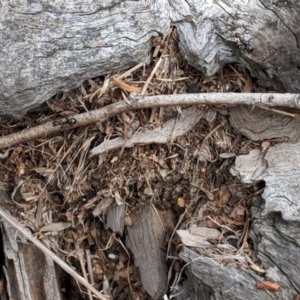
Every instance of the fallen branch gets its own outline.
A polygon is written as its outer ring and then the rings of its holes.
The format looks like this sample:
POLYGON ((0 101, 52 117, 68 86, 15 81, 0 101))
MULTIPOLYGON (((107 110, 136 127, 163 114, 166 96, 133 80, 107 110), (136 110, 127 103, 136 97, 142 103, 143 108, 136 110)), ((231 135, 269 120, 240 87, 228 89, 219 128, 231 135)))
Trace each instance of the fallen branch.
POLYGON ((258 105, 262 105, 270 107, 279 106, 294 108, 300 108, 300 94, 286 94, 246 93, 207 93, 205 94, 182 94, 170 95, 148 96, 143 96, 135 94, 131 94, 129 100, 131 104, 122 101, 106 106, 100 109, 80 114, 71 118, 75 121, 62 125, 54 122, 50 122, 9 135, 0 138, 0 149, 8 148, 26 141, 56 133, 62 130, 67 130, 77 127, 89 125, 93 123, 100 122, 124 112, 137 109, 149 108, 176 105, 191 105, 195 104, 218 105, 226 105, 230 106, 237 105, 249 105, 253 106, 258 105))
POLYGON ((49 257, 57 264, 77 281, 82 285, 87 288, 87 290, 91 292, 101 300, 107 300, 108 298, 103 295, 96 289, 92 285, 88 283, 86 279, 81 276, 72 268, 63 261, 54 253, 44 245, 41 241, 36 238, 27 230, 14 219, 5 209, 0 206, 0 217, 7 222, 14 228, 21 233, 31 242, 46 255, 49 257))

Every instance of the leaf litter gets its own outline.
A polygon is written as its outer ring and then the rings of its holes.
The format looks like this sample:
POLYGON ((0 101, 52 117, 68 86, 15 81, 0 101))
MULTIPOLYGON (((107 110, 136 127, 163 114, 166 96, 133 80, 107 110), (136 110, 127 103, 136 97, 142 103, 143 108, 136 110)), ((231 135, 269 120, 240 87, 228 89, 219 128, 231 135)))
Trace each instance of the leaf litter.
MULTIPOLYGON (((156 108, 127 112, 111 119, 81 128, 65 130, 63 124, 60 134, 36 139, 9 149, 0 156, 0 172, 2 189, 6 190, 12 199, 2 204, 23 226, 30 229, 40 240, 47 241, 52 250, 97 288, 113 299, 151 299, 142 286, 131 251, 126 248, 124 228, 131 227, 133 216, 144 207, 151 205, 159 211, 172 211, 176 226, 166 235, 165 247, 168 266, 168 296, 173 298, 184 275, 183 264, 178 255, 182 246, 194 247, 200 254, 214 259, 224 265, 253 270, 259 273, 265 272, 253 252, 251 241, 248 235, 250 220, 250 206, 253 198, 258 197, 262 191, 261 186, 243 185, 230 174, 229 170, 236 156, 261 146, 236 133, 229 123, 226 106, 202 105, 188 108, 172 107, 156 108), (123 218, 117 232, 111 230, 113 221, 108 223, 109 209, 114 206, 117 214, 123 218)), ((224 66, 216 75, 206 78, 197 70, 189 66, 178 50, 178 35, 174 27, 165 39, 159 37, 153 38, 153 47, 149 54, 150 63, 138 65, 129 70, 87 80, 74 90, 56 95, 45 104, 29 112, 20 120, 3 121, 0 128, 2 136, 50 121, 54 122, 73 115, 100 108, 118 101, 128 101, 129 92, 140 92, 146 95, 225 92, 264 92, 239 65, 224 66)), ((65 290, 65 296, 74 299, 91 299, 91 293, 73 283, 69 286, 79 291, 76 298, 65 290)))

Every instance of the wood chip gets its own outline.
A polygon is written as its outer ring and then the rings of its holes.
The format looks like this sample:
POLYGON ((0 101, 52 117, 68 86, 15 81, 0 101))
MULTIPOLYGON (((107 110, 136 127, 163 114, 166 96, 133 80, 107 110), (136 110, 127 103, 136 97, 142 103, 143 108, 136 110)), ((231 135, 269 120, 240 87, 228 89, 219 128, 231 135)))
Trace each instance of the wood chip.
POLYGON ((167 268, 165 256, 165 252, 163 251, 165 238, 165 229, 162 225, 161 221, 155 211, 151 208, 145 208, 135 217, 133 223, 134 225, 128 228, 128 233, 126 241, 127 246, 130 248, 134 256, 135 266, 138 268, 142 285, 152 299, 159 299, 167 291, 167 268))

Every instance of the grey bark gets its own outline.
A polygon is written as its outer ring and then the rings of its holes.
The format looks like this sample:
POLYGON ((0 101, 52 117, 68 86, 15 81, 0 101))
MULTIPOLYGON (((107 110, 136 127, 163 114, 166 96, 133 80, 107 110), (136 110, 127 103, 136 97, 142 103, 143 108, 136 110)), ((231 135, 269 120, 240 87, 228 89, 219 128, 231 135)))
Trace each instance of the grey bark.
POLYGON ((18 300, 25 299, 27 300, 42 299, 48 300, 53 299, 63 299, 58 281, 58 277, 56 272, 54 263, 50 258, 46 256, 38 249, 34 246, 27 243, 25 238, 20 241, 16 241, 18 234, 16 229, 10 226, 7 222, 3 221, 2 231, 3 247, 5 255, 5 266, 3 270, 5 275, 8 298, 18 300))
POLYGON ((0 58, 0 107, 1 115, 8 115, 21 114, 47 100, 61 90, 66 91, 79 85, 83 80, 113 71, 127 68, 141 62, 146 62, 151 37, 168 33, 170 22, 168 16, 168 4, 166 0, 156 1, 76 1, 8 1, 1 1, 0 10, 0 41, 1 45, 0 58))
MULTIPOLYGON (((155 211, 151 207, 142 209, 133 219, 133 224, 127 228, 126 244, 133 254, 134 258, 135 266, 140 277, 143 289, 151 296, 151 299, 161 299, 164 293, 166 293, 168 288, 167 281, 167 267, 164 248, 166 230, 169 230, 168 224, 172 223, 172 213, 170 212, 155 211)), ((174 224, 171 225, 173 228, 174 224)))
POLYGON ((300 51, 299 47, 300 31, 298 24, 300 20, 299 4, 292 4, 288 1, 236 1, 163 0, 157 1, 151 0, 129 1, 124 0, 100 1, 49 1, 12 1, 4 0, 0 6, 0 41, 1 45, 0 58, 0 107, 1 115, 19 115, 47 100, 59 91, 65 91, 77 86, 85 79, 127 68, 141 62, 146 62, 151 45, 150 41, 153 36, 167 34, 171 25, 177 26, 180 36, 180 47, 184 55, 190 63, 202 71, 204 75, 211 75, 226 63, 238 62, 253 75, 265 83, 274 85, 278 88, 282 87, 290 92, 300 92, 300 51))
POLYGON ((119 204, 121 205, 114 204, 109 207, 106 217, 105 229, 108 230, 110 227, 113 232, 117 232, 118 233, 122 236, 123 234, 125 223, 124 225, 125 211, 125 204, 119 204))
MULTIPOLYGON (((292 299, 289 292, 282 290, 276 294, 276 298, 273 292, 262 290, 258 290, 256 287, 256 283, 264 279, 251 271, 245 271, 232 267, 226 267, 210 258, 202 257, 191 249, 185 247, 180 254, 180 257, 188 264, 187 269, 188 282, 184 283, 184 287, 193 286, 188 296, 189 298, 185 295, 183 299, 179 293, 178 300, 190 299, 209 300, 221 300, 225 299, 232 300, 248 299, 259 300, 264 299, 269 300, 273 299, 292 299)), ((293 289, 292 295, 297 294, 293 289)))
POLYGON ((282 108, 283 111, 294 113, 298 116, 297 118, 257 108, 242 106, 244 107, 233 107, 229 109, 230 118, 230 122, 236 131, 246 136, 252 140, 257 141, 274 138, 286 138, 290 142, 296 142, 300 140, 300 130, 299 132, 300 125, 299 110, 295 109, 282 108))

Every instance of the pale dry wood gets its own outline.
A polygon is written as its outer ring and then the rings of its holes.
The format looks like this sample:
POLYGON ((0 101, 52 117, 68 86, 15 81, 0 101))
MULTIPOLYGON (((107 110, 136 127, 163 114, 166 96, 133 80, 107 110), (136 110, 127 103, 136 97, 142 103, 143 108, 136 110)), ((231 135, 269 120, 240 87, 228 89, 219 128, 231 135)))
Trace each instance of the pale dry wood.
MULTIPOLYGON (((188 292, 190 299, 202 299, 206 300, 213 299, 220 299, 237 300, 241 299, 250 300, 259 300, 264 299, 268 300, 281 299, 292 299, 293 291, 283 290, 283 289, 276 295, 263 290, 258 290, 256 287, 256 283, 265 279, 250 270, 242 270, 219 263, 213 259, 200 255, 194 251, 184 246, 179 255, 187 264, 186 268, 188 279, 184 282, 183 287, 185 293, 188 292)), ((182 298, 179 291, 177 299, 182 300, 188 299, 186 296, 182 298)))
POLYGON ((299 221, 287 221, 282 218, 279 213, 275 213, 266 215, 264 208, 264 201, 260 200, 256 200, 252 209, 254 218, 253 219, 254 221, 251 227, 250 236, 254 244, 255 251, 262 265, 266 267, 267 272, 265 276, 262 280, 267 280, 279 284, 281 288, 279 293, 273 294, 274 295, 273 299, 296 299, 295 296, 299 293, 300 287, 299 278, 300 280, 299 269, 299 265, 295 262, 299 261, 300 257, 299 244, 300 246, 300 225, 299 221))
MULTIPOLYGON (((9 222, 3 221, 2 224, 2 233, 3 247, 5 258, 5 273, 6 289, 9 299, 25 299, 32 300, 41 299, 50 300, 55 299, 59 300, 63 298, 60 292, 60 287, 58 281, 58 275, 53 261, 43 254, 39 249, 20 238, 16 239, 16 232, 15 228, 10 226, 9 222)), ((4 295, 0 295, 2 300, 4 295)))
POLYGON ((225 64, 235 62, 239 62, 244 68, 249 70, 252 76, 258 78, 263 85, 275 85, 276 90, 283 88, 290 92, 300 92, 300 50, 299 46, 300 40, 300 30, 298 25, 300 21, 300 7, 298 2, 278 1, 263 1, 257 0, 245 1, 241 0, 225 1, 203 0, 173 0, 171 5, 173 9, 171 13, 172 20, 176 25, 180 38, 180 48, 183 54, 190 64, 200 70, 207 76, 211 76, 225 64))
POLYGON ((263 213, 267 215, 280 212, 284 219, 288 221, 300 222, 300 204, 299 200, 300 190, 299 186, 300 178, 300 170, 299 172, 300 161, 299 152, 300 142, 294 144, 288 143, 281 143, 269 148, 263 157, 261 151, 257 149, 251 150, 249 154, 238 156, 234 165, 231 170, 233 174, 238 175, 242 182, 253 182, 261 180, 265 180, 266 186, 263 193, 263 197, 266 201, 263 213))
MULTIPOLYGON (((133 218, 133 225, 127 228, 126 244, 130 249, 134 256, 135 265, 138 269, 141 281, 143 287, 151 297, 151 299, 161 299, 161 297, 167 290, 167 268, 164 250, 164 241, 166 233, 161 223, 160 216, 157 215, 153 209, 149 207, 144 209, 138 213, 138 215, 133 218)), ((166 229, 168 223, 171 223, 164 218, 164 222, 166 229)), ((170 216, 166 217, 170 219, 170 216)))
POLYGON ((135 94, 131 94, 130 103, 122 101, 112 104, 100 109, 73 116, 76 120, 76 124, 72 125, 55 125, 51 122, 28 129, 6 136, 0 138, 0 150, 26 141, 56 133, 62 130, 66 130, 95 123, 96 122, 101 122, 121 113, 136 109, 175 105, 190 105, 195 104, 218 105, 242 105, 240 104, 255 106, 255 105, 276 106, 280 106, 294 108, 300 108, 300 95, 296 94, 256 93, 258 94, 248 93, 239 94, 237 93, 214 93, 210 94, 187 94, 167 95, 151 96, 147 97, 135 94))
POLYGON ((112 231, 118 233, 122 236, 123 234, 125 223, 124 225, 125 209, 125 204, 119 204, 121 205, 113 204, 108 210, 106 216, 105 228, 106 230, 110 228, 112 231))
POLYGON ((236 156, 235 164, 230 170, 232 174, 236 176, 244 183, 253 183, 260 180, 264 180, 264 175, 267 170, 268 166, 267 162, 264 157, 262 151, 259 149, 251 149, 248 154, 236 156))
POLYGON ((281 113, 276 113, 271 111, 267 111, 263 110, 258 107, 252 108, 254 107, 229 107, 230 122, 236 131, 246 136, 250 139, 256 141, 275 138, 287 138, 291 142, 296 142, 300 140, 300 119, 299 115, 300 111, 295 109, 291 109, 282 107, 281 111, 283 110, 296 115, 299 117, 294 118, 290 116, 285 115, 281 113))
POLYGON ((114 139, 105 141, 98 146, 94 148, 90 151, 91 156, 97 155, 119 148, 124 147, 128 148, 133 146, 137 144, 143 144, 158 143, 162 144, 170 142, 172 137, 173 139, 184 134, 193 128, 199 121, 199 120, 205 116, 207 112, 201 111, 195 107, 192 107, 187 109, 183 109, 181 114, 178 119, 176 118, 172 119, 168 121, 160 127, 150 130, 135 133, 129 138, 125 140, 122 136, 114 139))
POLYGON ((167 35, 170 29, 169 10, 169 4, 167 0, 156 1, 152 0, 130 1, 120 0, 98 1, 83 0, 79 1, 46 0, 42 2, 30 2, 23 0, 13 2, 5 0, 0 5, 0 40, 2 47, 0 53, 0 66, 2 71, 0 75, 0 115, 8 115, 14 117, 18 114, 24 114, 27 110, 44 102, 60 91, 66 91, 80 85, 84 80, 116 71, 124 70, 140 63, 148 63, 148 52, 151 47, 151 38, 160 35, 167 35))
POLYGON ((185 230, 181 229, 176 231, 177 234, 180 239, 182 244, 189 247, 204 248, 208 248, 213 245, 207 241, 204 237, 195 236, 188 231, 190 230, 185 230))
POLYGON ((103 295, 97 290, 92 286, 81 276, 73 269, 63 261, 40 241, 34 237, 31 233, 22 226, 12 217, 10 215, 5 209, 0 206, 0 215, 2 219, 3 219, 19 232, 27 239, 31 242, 40 250, 47 256, 50 258, 77 281, 90 291, 101 300, 107 300, 108 298, 103 295))

